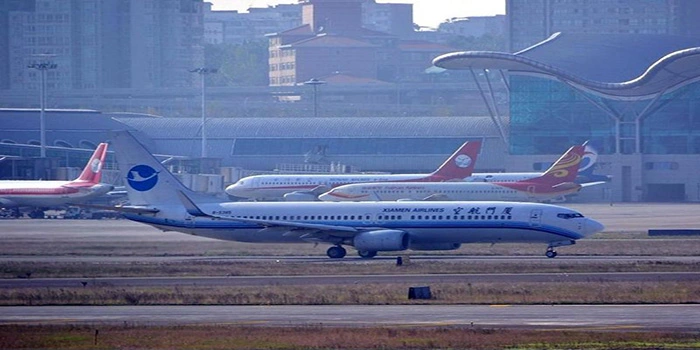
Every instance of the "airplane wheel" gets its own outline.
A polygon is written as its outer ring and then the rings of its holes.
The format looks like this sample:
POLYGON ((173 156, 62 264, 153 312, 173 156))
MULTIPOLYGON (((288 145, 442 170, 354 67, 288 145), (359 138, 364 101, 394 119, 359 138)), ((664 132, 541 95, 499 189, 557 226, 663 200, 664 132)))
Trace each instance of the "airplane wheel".
POLYGON ((363 258, 365 258, 367 259, 375 257, 377 254, 377 252, 375 251, 358 251, 358 255, 363 258))
POLYGON ((546 253, 546 256, 549 258, 555 258, 557 256, 557 252, 552 250, 548 250, 546 253))
POLYGON ((29 214, 30 218, 35 219, 42 219, 44 218, 44 214, 43 210, 34 210, 29 214))
POLYGON ((341 246, 332 246, 327 250, 327 254, 329 258, 338 259, 345 257, 346 253, 346 249, 341 246))

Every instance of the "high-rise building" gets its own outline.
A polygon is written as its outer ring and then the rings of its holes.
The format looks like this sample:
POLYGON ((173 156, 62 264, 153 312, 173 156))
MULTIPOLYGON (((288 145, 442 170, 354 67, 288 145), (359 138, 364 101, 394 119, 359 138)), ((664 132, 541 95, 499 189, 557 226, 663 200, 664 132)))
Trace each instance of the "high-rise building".
POLYGON ((175 87, 190 87, 199 80, 188 70, 203 64, 203 0, 9 0, 0 2, 0 25, 8 29, 0 31, 0 55, 7 64, 0 71, 0 87, 21 90, 38 88, 38 72, 26 68, 41 59, 36 56, 49 54, 58 67, 47 73, 47 88, 53 89, 140 88, 175 87))
POLYGON ((413 5, 408 3, 404 4, 390 3, 378 3, 374 0, 366 0, 362 4, 362 22, 364 27, 373 30, 391 34, 403 39, 413 38, 414 31, 413 18, 413 5))
POLYGON ((283 4, 262 8, 249 8, 248 12, 240 13, 237 11, 211 11, 211 3, 205 3, 205 10, 204 14, 205 26, 205 42, 209 44, 238 44, 249 41, 260 40, 265 40, 265 34, 279 32, 291 28, 298 27, 301 23, 301 5, 297 4, 283 4))
POLYGON ((664 34, 694 36, 700 35, 700 26, 696 18, 700 13, 700 3, 694 0, 528 0, 506 0, 506 8, 509 37, 509 48, 511 52, 516 52, 542 41, 557 32, 595 34, 664 34))

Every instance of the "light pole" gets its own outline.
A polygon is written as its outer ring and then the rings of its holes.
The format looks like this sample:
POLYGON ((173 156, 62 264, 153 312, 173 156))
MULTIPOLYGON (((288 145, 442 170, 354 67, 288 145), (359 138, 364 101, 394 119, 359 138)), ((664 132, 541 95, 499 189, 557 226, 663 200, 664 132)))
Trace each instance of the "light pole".
POLYGON ((314 118, 318 117, 318 108, 317 91, 318 85, 322 85, 327 83, 324 81, 319 80, 315 78, 311 78, 311 79, 302 83, 305 85, 311 85, 313 88, 313 106, 314 118))
POLYGON ((214 68, 199 67, 194 69, 190 70, 190 72, 199 74, 201 78, 201 129, 202 139, 201 148, 202 146, 201 157, 203 158, 207 158, 207 142, 205 126, 206 122, 205 92, 205 76, 209 74, 214 74, 218 72, 218 69, 214 68))
POLYGON ((33 69, 37 69, 40 73, 40 157, 45 158, 46 156, 45 120, 46 91, 46 78, 48 70, 57 68, 57 64, 52 62, 45 58, 41 63, 35 63, 28 65, 28 68, 33 69))

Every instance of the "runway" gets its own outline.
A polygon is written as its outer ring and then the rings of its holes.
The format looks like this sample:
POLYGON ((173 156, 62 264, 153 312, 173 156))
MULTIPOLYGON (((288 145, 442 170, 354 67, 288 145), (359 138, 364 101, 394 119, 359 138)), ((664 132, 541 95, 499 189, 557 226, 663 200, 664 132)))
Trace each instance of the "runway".
MULTIPOLYGON (((429 300, 426 305, 220 306, 74 306, 0 307, 0 324, 221 324, 260 325, 419 326, 465 325, 471 327, 525 327, 538 329, 621 330, 665 329, 675 331, 700 329, 700 305, 520 305, 516 306, 478 305, 432 305, 440 300, 429 300)), ((366 265, 371 271, 376 266, 393 266, 397 256, 379 256, 371 260, 350 256, 339 261, 325 257, 326 246, 253 244, 211 240, 175 232, 162 232, 150 227, 124 220, 0 220, 0 263, 10 265, 19 263, 38 264, 50 269, 57 264, 146 264, 204 262, 269 264, 287 263, 291 266, 316 266, 322 269, 366 265)), ((458 251, 441 254, 410 252, 410 261, 470 264, 489 264, 491 271, 499 271, 501 265, 525 264, 552 268, 558 264, 585 266, 589 264, 658 266, 695 265, 700 263, 700 237, 645 237, 648 228, 698 228, 697 215, 700 205, 628 205, 570 205, 607 226, 603 234, 562 249, 556 259, 545 259, 543 246, 510 244, 494 245, 465 245, 458 251)), ((39 288, 50 289, 104 287, 108 288, 200 286, 207 287, 386 284, 391 283, 417 286, 442 283, 521 282, 648 282, 685 281, 700 282, 700 272, 622 272, 548 273, 535 270, 534 273, 404 274, 348 275, 144 277, 64 278, 0 278, 0 288, 9 290, 39 288)))
POLYGON ((422 285, 432 283, 466 283, 503 282, 514 283, 537 282, 629 282, 700 281, 700 272, 621 272, 617 273, 529 273, 489 274, 411 274, 389 275, 324 275, 302 276, 238 276, 220 277, 214 276, 192 277, 150 277, 66 278, 8 279, 0 279, 0 288, 63 288, 87 286, 114 287, 157 287, 202 286, 220 287, 302 285, 385 284, 418 284, 422 285))
POLYGON ((546 329, 607 330, 639 330, 697 331, 700 327, 700 305, 533 305, 529 306, 489 305, 354 305, 350 306, 336 305, 313 306, 81 306, 3 307, 0 316, 0 324, 56 324, 127 325, 131 326, 152 325, 231 324, 262 326, 292 326, 315 325, 356 327, 361 326, 460 326, 496 328, 512 327, 546 329))

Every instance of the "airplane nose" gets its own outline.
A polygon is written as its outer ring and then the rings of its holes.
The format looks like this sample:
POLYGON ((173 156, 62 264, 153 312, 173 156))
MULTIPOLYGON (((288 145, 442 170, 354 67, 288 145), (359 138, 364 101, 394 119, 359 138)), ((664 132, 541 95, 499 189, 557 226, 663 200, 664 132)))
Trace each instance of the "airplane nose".
POLYGON ((229 195, 234 196, 239 196, 240 192, 238 186, 235 184, 233 184, 226 187, 225 192, 226 193, 229 195))
POLYGON ((600 232, 604 229, 604 225, 601 223, 595 220, 588 218, 585 225, 585 234, 586 236, 596 234, 594 233, 600 232))
POLYGON ((318 196, 318 199, 321 201, 333 201, 333 197, 330 194, 330 192, 326 192, 318 196))

